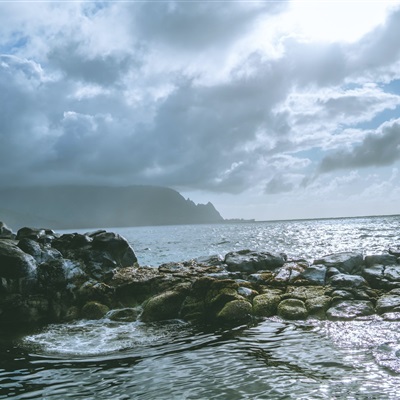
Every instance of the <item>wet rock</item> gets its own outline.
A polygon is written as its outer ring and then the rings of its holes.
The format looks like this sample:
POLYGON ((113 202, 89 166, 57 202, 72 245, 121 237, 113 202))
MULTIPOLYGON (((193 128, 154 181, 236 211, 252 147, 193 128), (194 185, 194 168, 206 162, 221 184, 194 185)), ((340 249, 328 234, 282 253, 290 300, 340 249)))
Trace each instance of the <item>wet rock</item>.
POLYGON ((349 274, 360 274, 362 270, 363 264, 363 258, 362 254, 358 253, 350 252, 343 252, 339 253, 327 255, 320 259, 314 260, 314 265, 322 264, 328 267, 333 267, 337 269, 342 273, 349 274))
POLYGON ((390 293, 382 296, 377 300, 376 307, 376 313, 381 314, 389 312, 399 312, 400 310, 400 296, 396 294, 390 294, 390 293))
POLYGON ((243 250, 236 252, 231 252, 226 254, 224 262, 227 264, 227 269, 230 271, 238 271, 249 274, 262 270, 273 270, 282 266, 283 266, 286 260, 286 256, 279 254, 274 254, 267 252, 256 252, 249 250, 243 250))
POLYGON ((342 273, 340 273, 329 278, 328 283, 334 287, 347 288, 357 288, 361 287, 368 286, 367 282, 363 277, 356 275, 350 275, 342 273))
POLYGON ((185 293, 170 290, 150 298, 144 305, 143 312, 141 316, 141 320, 147 322, 154 321, 158 321, 178 318, 180 314, 180 310, 185 297, 186 297, 185 293))
POLYGON ((15 279, 18 278, 22 278, 31 276, 35 274, 37 265, 35 259, 31 255, 27 254, 20 249, 14 244, 6 240, 0 240, 0 277, 15 279))
POLYGON ((390 247, 388 251, 389 253, 390 254, 397 258, 399 258, 400 256, 400 246, 396 246, 398 247, 390 247))
POLYGON ((281 300, 281 296, 276 293, 277 292, 272 291, 268 291, 253 298, 253 311, 254 315, 261 317, 268 317, 276 315, 278 306, 281 300))
POLYGON ((394 255, 388 254, 383 254, 379 255, 367 255, 364 260, 367 267, 370 267, 374 265, 384 265, 382 266, 398 264, 397 263, 397 259, 394 255))
POLYGON ((400 312, 388 312, 381 315, 382 319, 386 321, 400 321, 400 312))
POLYGON ((350 300, 355 298, 353 293, 349 291, 343 290, 334 290, 333 292, 332 290, 331 296, 333 300, 350 300))
MULTIPOLYGON (((16 239, 19 240, 26 238, 32 239, 37 241, 41 236, 45 236, 46 234, 46 229, 42 229, 26 227, 22 227, 24 228, 19 229, 16 236, 16 239)), ((48 230, 52 232, 54 231, 48 230)))
POLYGON ((202 257, 198 257, 196 260, 197 262, 205 265, 218 266, 222 265, 224 262, 224 257, 218 254, 219 255, 206 256, 202 257))
POLYGON ((65 288, 67 284, 67 281, 64 268, 64 260, 58 259, 47 262, 40 264, 37 268, 37 276, 39 284, 47 291, 51 292, 58 291, 65 288))
POLYGON ((298 299, 304 301, 308 299, 326 295, 324 287, 316 286, 289 286, 284 294, 282 294, 282 299, 298 299))
POLYGON ((21 250, 35 258, 35 259, 38 264, 52 260, 57 259, 61 259, 62 255, 59 251, 53 248, 43 246, 38 242, 25 237, 19 241, 18 246, 21 250))
POLYGON ((125 308, 121 309, 117 309, 111 310, 106 314, 106 317, 113 321, 130 322, 136 321, 137 320, 139 316, 141 311, 137 308, 125 308))
POLYGON ((81 312, 82 317, 89 320, 97 320, 102 318, 109 312, 109 308, 106 305, 93 301, 86 303, 82 309, 81 312))
POLYGON ((273 281, 273 284, 280 285, 287 285, 292 283, 299 279, 301 275, 306 269, 308 265, 304 263, 290 262, 291 263, 286 263, 278 269, 273 281))
POLYGON ((133 265, 138 262, 135 254, 133 250, 129 244, 124 238, 117 234, 112 232, 105 232, 95 235, 93 238, 93 248, 96 249, 105 251, 110 253, 116 260, 120 265, 122 267, 128 267, 133 265))
POLYGON ((16 236, 8 226, 4 223, 0 221, 0 239, 9 239, 13 240, 17 237, 16 236))
POLYGON ((321 286, 325 285, 326 276, 327 272, 327 267, 323 265, 311 265, 302 272, 300 276, 300 279, 306 281, 308 285, 309 284, 314 285, 321 285, 321 286))
POLYGON ((298 299, 287 299, 280 302, 277 309, 277 312, 279 316, 285 319, 292 320, 297 320, 306 319, 308 315, 308 311, 304 302, 298 299))
POLYGON ((374 314, 374 309, 373 305, 370 301, 360 300, 342 300, 337 302, 325 312, 328 319, 333 320, 350 320, 359 317, 366 316, 374 314))
POLYGON ((365 268, 363 272, 363 275, 372 288, 383 289, 389 290, 400 286, 400 265, 392 265, 388 266, 380 265, 375 264, 375 265, 365 268))
POLYGON ((327 296, 316 296, 318 297, 309 298, 305 300, 305 305, 310 316, 311 316, 319 318, 325 318, 326 316, 326 312, 329 308, 332 302, 331 298, 327 296))
POLYGON ((245 300, 234 300, 225 304, 221 311, 217 315, 217 321, 224 324, 238 324, 247 322, 251 320, 252 307, 251 303, 245 300))

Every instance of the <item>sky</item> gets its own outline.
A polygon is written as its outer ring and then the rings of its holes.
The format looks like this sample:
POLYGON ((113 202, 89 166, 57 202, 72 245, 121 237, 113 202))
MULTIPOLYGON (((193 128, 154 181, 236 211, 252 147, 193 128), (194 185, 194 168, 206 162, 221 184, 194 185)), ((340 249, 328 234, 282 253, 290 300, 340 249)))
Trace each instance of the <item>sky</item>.
POLYGON ((135 184, 167 186, 198 203, 212 202, 224 218, 240 218, 262 220, 400 214, 400 1, 375 0, 205 1, 4 1, 0 1, 0 187, 72 184, 124 186, 135 184))

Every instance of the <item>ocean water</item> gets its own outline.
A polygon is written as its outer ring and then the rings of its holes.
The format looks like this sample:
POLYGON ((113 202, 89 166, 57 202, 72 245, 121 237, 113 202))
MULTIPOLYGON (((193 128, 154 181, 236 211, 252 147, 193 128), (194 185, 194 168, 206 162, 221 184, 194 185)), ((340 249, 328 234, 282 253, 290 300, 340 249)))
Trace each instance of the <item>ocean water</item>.
MULTIPOLYGON (((154 324, 145 324, 140 322, 84 321, 33 328, 18 332, 0 326, 0 399, 230 399, 400 399, 400 322, 386 322, 375 316, 361 320, 346 322, 316 321, 289 322, 276 318, 268 318, 253 326, 243 326, 228 330, 210 330, 197 328, 178 320, 154 324)), ((331 252, 357 250, 367 254, 379 254, 391 246, 400 244, 400 216, 363 218, 212 225, 149 227, 113 229, 128 239, 133 246, 142 265, 158 265, 165 262, 178 261, 215 254, 223 255, 230 251, 247 248, 251 249, 284 252, 290 257, 312 259, 331 252)))

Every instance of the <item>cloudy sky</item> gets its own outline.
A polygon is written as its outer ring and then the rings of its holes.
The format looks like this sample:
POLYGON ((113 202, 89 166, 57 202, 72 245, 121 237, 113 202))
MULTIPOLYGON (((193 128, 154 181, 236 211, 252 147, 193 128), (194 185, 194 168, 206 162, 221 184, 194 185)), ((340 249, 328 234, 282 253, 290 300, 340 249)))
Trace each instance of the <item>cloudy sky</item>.
POLYGON ((0 186, 71 184, 94 184, 117 185, 146 184, 172 187, 196 202, 212 202, 225 218, 279 219, 346 216, 400 213, 400 1, 334 0, 246 1, 119 1, 0 1, 0 186))

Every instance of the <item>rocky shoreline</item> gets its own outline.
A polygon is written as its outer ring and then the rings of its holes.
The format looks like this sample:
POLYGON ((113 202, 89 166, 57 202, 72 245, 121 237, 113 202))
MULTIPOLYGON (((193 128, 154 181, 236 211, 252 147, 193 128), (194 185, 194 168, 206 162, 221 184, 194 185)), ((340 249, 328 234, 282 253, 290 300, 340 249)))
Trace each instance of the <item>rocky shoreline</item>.
POLYGON ((217 326, 242 324, 277 315, 285 319, 294 320, 313 318, 336 320, 348 320, 376 314, 387 320, 400 320, 400 247, 393 247, 383 254, 364 256, 360 253, 346 252, 328 255, 317 260, 289 259, 283 254, 245 250, 229 253, 223 258, 217 256, 184 262, 164 264, 158 267, 139 266, 134 251, 126 240, 118 234, 102 230, 83 234, 74 233, 60 235, 49 229, 22 228, 16 234, 0 221, 0 325, 6 326, 69 321, 77 319, 99 319, 105 317, 113 320, 126 321, 140 320, 148 322, 179 318, 190 322, 217 326))

